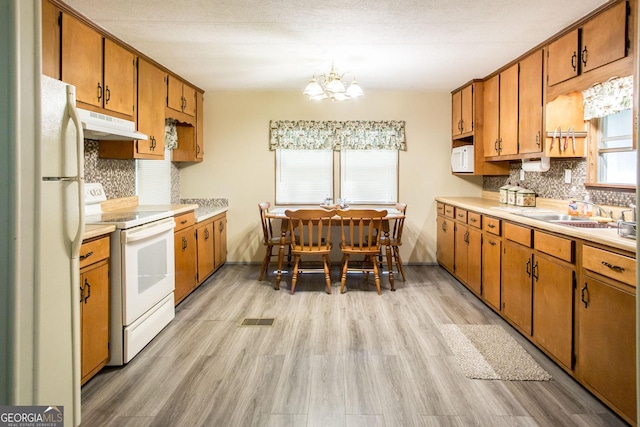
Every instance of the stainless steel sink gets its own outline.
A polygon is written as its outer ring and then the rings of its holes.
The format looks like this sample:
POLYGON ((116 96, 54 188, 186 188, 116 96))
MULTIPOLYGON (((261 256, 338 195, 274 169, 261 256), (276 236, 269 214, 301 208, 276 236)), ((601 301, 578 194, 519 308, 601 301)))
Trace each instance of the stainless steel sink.
POLYGON ((602 223, 588 218, 559 213, 547 212, 524 212, 515 214, 529 218, 561 225, 584 228, 617 228, 617 223, 613 222, 606 223, 602 223))
POLYGON ((516 213, 516 215, 524 216, 526 217, 543 221, 592 221, 587 219, 569 215, 565 214, 545 212, 546 213, 524 212, 522 213, 516 213))

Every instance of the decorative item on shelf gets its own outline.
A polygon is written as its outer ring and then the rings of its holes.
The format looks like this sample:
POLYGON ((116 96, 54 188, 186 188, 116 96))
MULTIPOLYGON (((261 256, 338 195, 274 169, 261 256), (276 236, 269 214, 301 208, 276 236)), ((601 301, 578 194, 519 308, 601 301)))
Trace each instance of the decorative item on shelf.
POLYGON ((327 76, 326 72, 321 74, 316 78, 315 73, 303 92, 306 95, 312 100, 319 100, 330 99, 333 101, 342 101, 364 96, 362 89, 356 80, 353 72, 347 72, 340 74, 336 72, 333 63, 331 69, 327 76), (350 84, 345 87, 345 75, 350 75, 352 79, 350 84))

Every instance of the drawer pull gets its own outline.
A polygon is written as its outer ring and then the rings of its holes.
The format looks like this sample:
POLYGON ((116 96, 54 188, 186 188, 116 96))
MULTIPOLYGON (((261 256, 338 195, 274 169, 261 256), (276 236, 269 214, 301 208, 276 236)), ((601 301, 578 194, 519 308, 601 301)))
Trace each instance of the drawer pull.
POLYGON ((613 265, 605 261, 601 261, 602 264, 610 269, 620 273, 625 271, 625 269, 624 268, 619 266, 613 265))
POLYGON ((188 221, 187 220, 183 220, 179 223, 182 225, 186 224, 188 221))
POLYGON ((492 229, 496 227, 496 225, 491 223, 490 223, 486 225, 488 226, 487 227, 492 229))
POLYGON ((470 221, 474 223, 478 221, 477 220, 476 218, 470 218, 470 221))
POLYGON ((88 258, 93 255, 93 251, 91 251, 83 255, 80 255, 80 260, 84 260, 88 258))
POLYGON ((496 244, 496 242, 489 240, 488 242, 491 246, 495 246, 496 244))
POLYGON ((459 219, 460 218, 463 218, 465 216, 462 214, 458 214, 459 219))

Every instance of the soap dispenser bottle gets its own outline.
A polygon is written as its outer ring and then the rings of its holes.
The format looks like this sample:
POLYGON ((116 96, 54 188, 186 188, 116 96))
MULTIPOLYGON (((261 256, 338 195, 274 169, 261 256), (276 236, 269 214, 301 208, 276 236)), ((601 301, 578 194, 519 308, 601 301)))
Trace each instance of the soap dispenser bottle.
POLYGON ((571 192, 569 196, 568 211, 568 215, 576 216, 579 215, 578 206, 575 195, 575 187, 572 187, 571 192))

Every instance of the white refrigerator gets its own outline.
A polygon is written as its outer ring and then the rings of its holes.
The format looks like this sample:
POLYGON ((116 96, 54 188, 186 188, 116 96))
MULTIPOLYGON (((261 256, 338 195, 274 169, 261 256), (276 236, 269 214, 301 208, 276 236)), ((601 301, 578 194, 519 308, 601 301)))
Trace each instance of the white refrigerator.
POLYGON ((80 424, 80 304, 79 251, 84 231, 84 141, 82 128, 75 106, 75 88, 62 82, 43 75, 41 79, 41 112, 40 141, 36 148, 36 250, 35 287, 34 394, 37 405, 64 405, 65 426, 76 426, 80 424))

